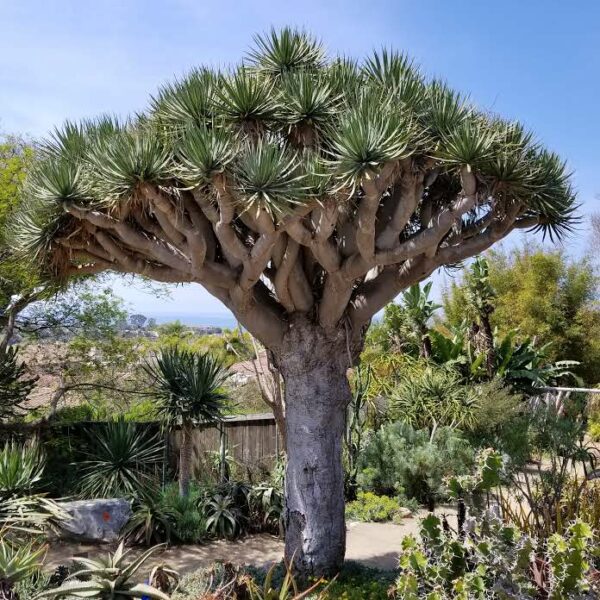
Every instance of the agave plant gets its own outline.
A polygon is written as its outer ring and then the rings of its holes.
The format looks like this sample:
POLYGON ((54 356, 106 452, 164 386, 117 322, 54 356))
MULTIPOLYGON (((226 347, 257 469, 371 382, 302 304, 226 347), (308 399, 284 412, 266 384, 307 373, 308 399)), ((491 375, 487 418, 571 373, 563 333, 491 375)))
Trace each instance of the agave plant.
POLYGON ((81 463, 83 473, 80 486, 83 497, 103 498, 119 496, 128 496, 137 497, 154 484, 155 474, 164 458, 164 443, 158 434, 140 430, 137 425, 121 418, 106 424, 100 429, 90 431, 94 449, 89 459, 81 463))
POLYGON ((207 500, 204 507, 207 518, 206 527, 208 532, 220 537, 231 538, 235 537, 242 528, 241 518, 242 516, 233 498, 227 495, 216 494, 207 500))
POLYGON ((262 525, 275 530, 282 534, 283 532, 283 520, 284 500, 282 488, 267 482, 254 487, 249 494, 249 504, 251 509, 262 523, 262 525))
POLYGON ((54 520, 59 520, 65 517, 64 513, 55 502, 38 491, 45 467, 45 458, 37 443, 21 444, 12 441, 6 443, 0 451, 0 527, 13 533, 37 533, 54 520))
POLYGON ((161 501, 159 490, 153 490, 134 503, 133 514, 121 532, 123 538, 129 542, 149 546, 154 543, 170 542, 172 530, 175 524, 176 518, 175 512, 161 501))
POLYGON ((20 445, 14 441, 6 443, 0 452, 0 496, 8 496, 29 494, 38 489, 44 472, 45 460, 43 453, 37 444, 33 443, 20 445))
POLYGON ((167 428, 181 427, 180 466, 179 473, 180 493, 183 497, 188 494, 191 476, 192 428, 199 423, 215 423, 222 419, 227 400, 227 396, 222 387, 229 373, 220 359, 208 353, 201 354, 175 347, 163 349, 153 363, 146 364, 145 369, 154 381, 155 395, 159 402, 157 414, 167 428))
POLYGON ((116 600, 125 600, 131 598, 140 598, 144 597, 150 600, 169 600, 169 595, 150 585, 133 581, 134 576, 149 558, 165 546, 159 545, 149 549, 134 560, 129 560, 129 551, 125 551, 123 542, 113 554, 109 554, 104 558, 94 560, 85 558, 77 558, 77 562, 82 565, 82 569, 70 575, 60 587, 44 591, 37 597, 42 598, 94 598, 116 600))
POLYGON ((16 584, 31 577, 40 569, 46 550, 46 546, 37 546, 32 542, 16 544, 3 536, 0 540, 0 597, 4 600, 18 600, 18 595, 14 589, 16 584))

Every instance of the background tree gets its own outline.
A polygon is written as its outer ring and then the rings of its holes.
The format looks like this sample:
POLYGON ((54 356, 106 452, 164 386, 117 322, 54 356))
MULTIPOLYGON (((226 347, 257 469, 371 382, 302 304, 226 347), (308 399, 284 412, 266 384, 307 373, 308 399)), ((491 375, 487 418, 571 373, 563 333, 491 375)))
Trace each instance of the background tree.
POLYGON ((8 348, 5 350, 0 350, 0 422, 23 414, 24 410, 23 404, 33 388, 36 380, 28 376, 26 366, 18 360, 17 352, 15 348, 8 348))
POLYGON ((14 332, 17 315, 30 303, 43 296, 45 286, 42 286, 34 265, 18 260, 9 246, 6 237, 6 223, 22 201, 22 189, 27 170, 32 166, 35 156, 34 148, 24 140, 13 136, 5 136, 0 143, 0 351, 5 350, 14 332))
MULTIPOLYGON (((600 213, 595 213, 590 217, 590 221, 592 228, 591 241, 590 239, 593 256, 598 257, 598 253, 600 253, 600 213)), ((600 196, 597 197, 600 198, 600 196)))
MULTIPOLYGON (((507 250, 497 250, 487 253, 489 272, 488 282, 495 292, 494 311, 490 316, 491 327, 498 329, 498 335, 503 338, 513 330, 518 330, 517 341, 523 341, 527 338, 535 339, 540 347, 548 344, 546 349, 547 359, 551 361, 570 359, 581 363, 575 371, 591 384, 600 381, 600 308, 598 304, 598 279, 593 267, 588 259, 569 259, 562 250, 546 250, 529 244, 507 250)), ((444 299, 444 312, 451 325, 458 325, 463 319, 465 307, 471 304, 468 296, 469 282, 468 276, 458 283, 453 283, 444 299)))
POLYGON ((193 428, 200 424, 221 422, 228 397, 223 388, 229 373, 220 360, 207 353, 196 353, 176 347, 163 349, 157 356, 155 361, 146 365, 145 369, 152 379, 158 404, 157 415, 167 428, 172 429, 179 427, 181 431, 180 446, 179 479, 180 496, 188 496, 191 476, 192 441, 193 428))
POLYGON ((25 341, 30 342, 24 349, 29 370, 38 376, 53 375, 57 382, 50 399, 48 416, 54 417, 61 403, 69 396, 99 404, 109 395, 111 404, 129 404, 132 395, 144 394, 145 390, 140 386, 138 366, 140 362, 136 340, 122 338, 121 327, 126 320, 126 313, 121 299, 115 296, 109 288, 98 290, 90 283, 80 283, 67 292, 56 296, 50 300, 32 305, 22 319, 21 328, 25 335, 25 341))
POLYGON ((559 236, 570 230, 575 203, 568 175, 561 158, 538 145, 522 126, 480 110, 439 80, 428 81, 405 55, 388 51, 375 53, 362 62, 327 57, 320 43, 309 35, 288 28, 259 37, 242 64, 221 72, 199 67, 181 80, 163 87, 152 99, 147 113, 123 123, 107 118, 66 126, 51 137, 42 150, 44 158, 29 179, 27 201, 15 224, 15 244, 57 279, 109 270, 138 273, 159 281, 199 283, 231 309, 240 323, 272 352, 285 383, 287 455, 286 494, 286 555, 305 576, 338 570, 345 550, 342 448, 346 407, 351 396, 346 369, 358 359, 370 318, 403 290, 429 276, 436 269, 480 253, 517 228, 559 236))

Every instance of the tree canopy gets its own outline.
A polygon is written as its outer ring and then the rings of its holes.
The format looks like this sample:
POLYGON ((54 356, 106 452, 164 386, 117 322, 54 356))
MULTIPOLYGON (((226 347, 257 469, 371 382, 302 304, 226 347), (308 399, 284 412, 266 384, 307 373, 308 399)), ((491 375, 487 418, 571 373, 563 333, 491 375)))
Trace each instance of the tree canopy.
POLYGON ((59 278, 108 270, 141 274, 162 282, 199 282, 231 309, 252 333, 272 348, 280 343, 291 314, 300 313, 327 330, 344 321, 360 333, 374 314, 404 289, 441 267, 480 253, 515 229, 536 230, 556 238, 571 230, 576 205, 568 171, 560 157, 545 148, 521 125, 481 110, 442 81, 428 79, 406 54, 384 49, 361 61, 327 56, 321 44, 309 34, 287 28, 260 36, 240 64, 223 71, 201 67, 157 91, 144 113, 125 120, 108 117, 63 125, 41 146, 41 159, 29 179, 25 203, 14 223, 13 244, 25 255, 43 264, 47 274, 59 278))

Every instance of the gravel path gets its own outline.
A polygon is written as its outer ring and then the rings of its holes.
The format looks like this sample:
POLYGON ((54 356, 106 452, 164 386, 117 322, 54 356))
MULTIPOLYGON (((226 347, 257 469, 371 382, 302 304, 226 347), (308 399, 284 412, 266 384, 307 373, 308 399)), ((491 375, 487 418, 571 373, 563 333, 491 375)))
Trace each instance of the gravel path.
MULTIPOLYGON (((283 541, 273 536, 261 534, 249 536, 235 541, 218 540, 200 545, 173 546, 149 561, 148 565, 167 564, 176 569, 182 574, 211 564, 216 561, 226 561, 241 565, 248 564, 259 566, 269 565, 281 559, 283 555, 283 541)), ((395 568, 402 539, 405 535, 418 533, 418 518, 407 518, 399 525, 384 523, 370 523, 348 522, 347 527, 347 559, 356 560, 370 566, 390 570, 395 568)), ((46 562, 46 569, 52 570, 61 564, 70 564, 72 557, 81 556, 91 557, 113 549, 109 544, 105 546, 70 543, 55 543, 49 549, 46 562)), ((440 508, 439 512, 451 515, 454 511, 448 508, 440 508)))

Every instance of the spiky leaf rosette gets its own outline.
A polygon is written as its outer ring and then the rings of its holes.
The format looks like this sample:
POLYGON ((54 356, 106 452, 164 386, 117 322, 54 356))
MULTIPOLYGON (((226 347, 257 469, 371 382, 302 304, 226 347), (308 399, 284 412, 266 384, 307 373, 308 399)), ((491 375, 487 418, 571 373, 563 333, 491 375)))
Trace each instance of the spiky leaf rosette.
POLYGON ((428 80, 406 55, 384 49, 359 62, 340 57, 328 58, 321 44, 307 33, 287 28, 260 37, 240 65, 219 71, 201 67, 155 94, 146 112, 123 123, 107 117, 78 124, 68 123, 45 143, 43 159, 29 179, 27 200, 13 227, 15 245, 58 277, 112 270, 173 282, 198 282, 226 304, 249 330, 272 348, 279 343, 293 314, 298 314, 328 329, 345 322, 358 334, 374 313, 401 291, 440 268, 478 254, 516 229, 539 230, 552 237, 565 236, 575 224, 575 201, 569 174, 562 159, 544 148, 522 127, 479 109, 440 80, 428 80))

